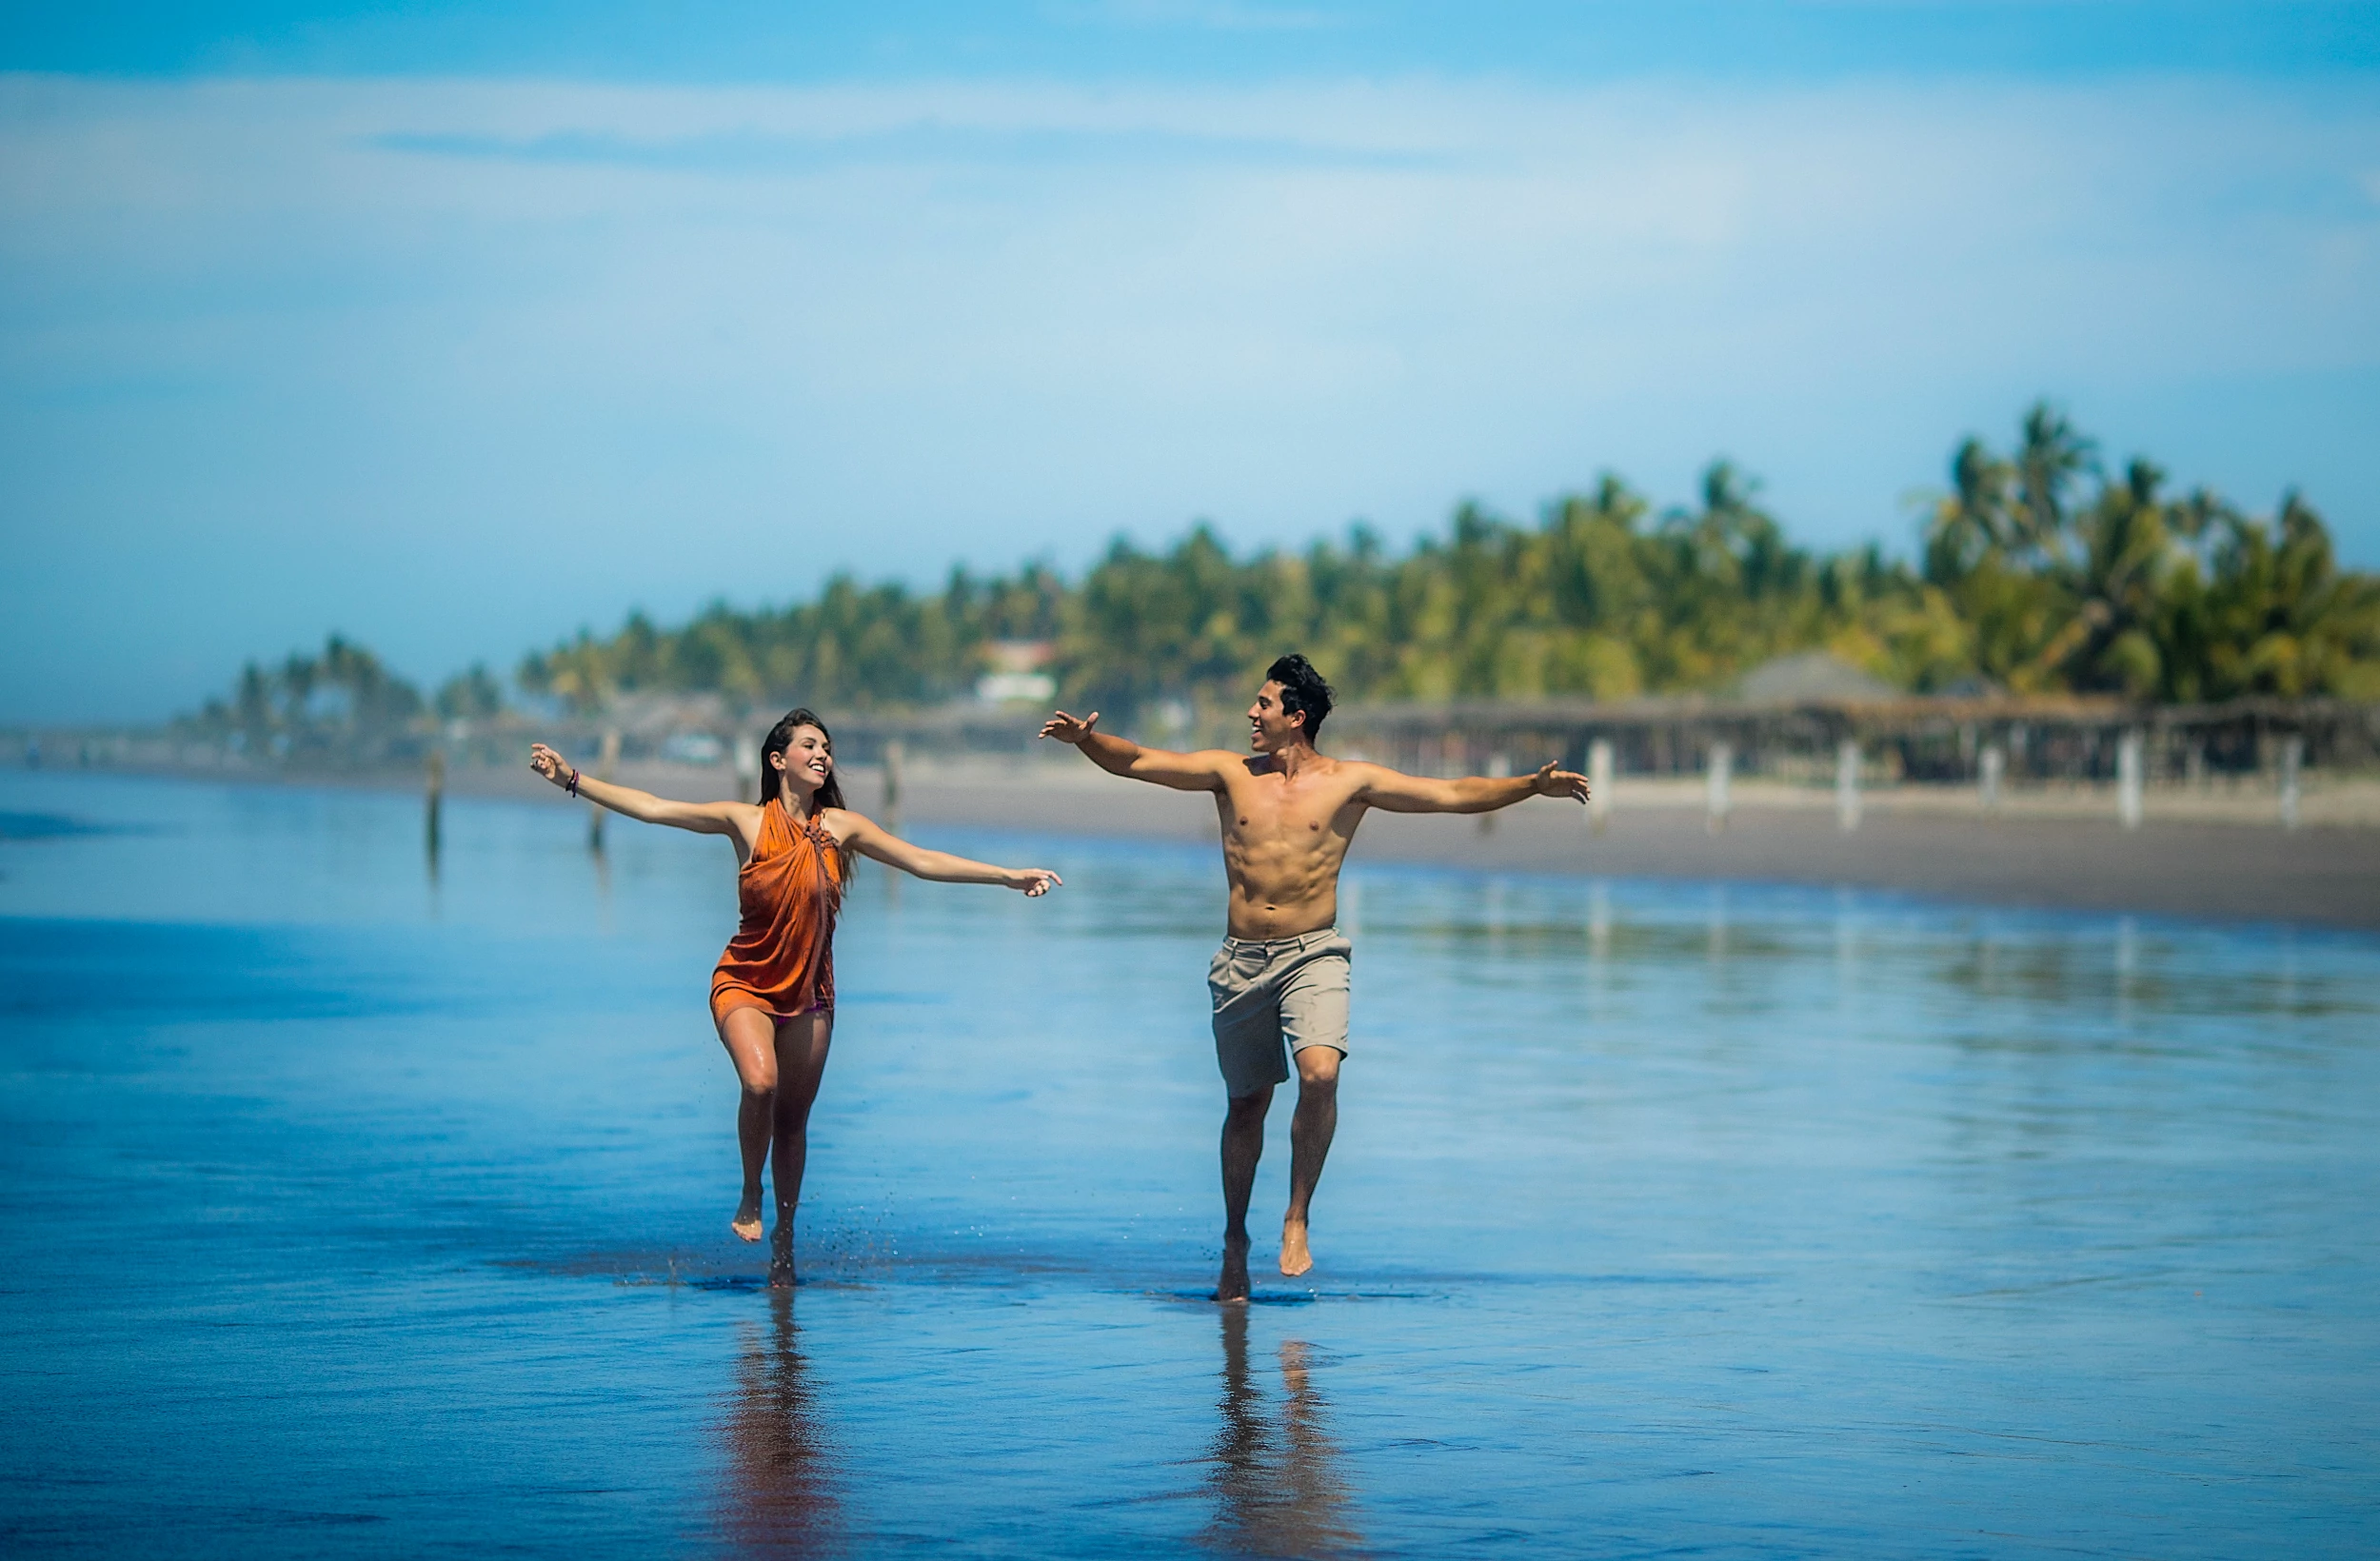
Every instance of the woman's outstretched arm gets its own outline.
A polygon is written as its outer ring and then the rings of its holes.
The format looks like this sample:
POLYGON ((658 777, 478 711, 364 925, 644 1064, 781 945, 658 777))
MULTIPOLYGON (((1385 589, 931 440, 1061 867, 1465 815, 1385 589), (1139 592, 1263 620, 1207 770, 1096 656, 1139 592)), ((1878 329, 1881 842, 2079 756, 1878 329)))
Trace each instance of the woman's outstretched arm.
POLYGON ((923 879, 942 882, 992 884, 1018 890, 1030 897, 1039 897, 1063 882, 1055 872, 1041 868, 1010 868, 977 861, 948 853, 922 848, 897 838, 863 816, 846 809, 825 811, 821 818, 843 848, 855 851, 923 879))
POLYGON ((554 784, 606 808, 640 821, 670 826, 699 833, 745 837, 756 832, 751 828, 739 828, 739 814, 759 814, 751 804, 731 801, 694 803, 661 798, 641 790, 621 786, 582 774, 557 752, 541 742, 532 744, 530 766, 554 784))

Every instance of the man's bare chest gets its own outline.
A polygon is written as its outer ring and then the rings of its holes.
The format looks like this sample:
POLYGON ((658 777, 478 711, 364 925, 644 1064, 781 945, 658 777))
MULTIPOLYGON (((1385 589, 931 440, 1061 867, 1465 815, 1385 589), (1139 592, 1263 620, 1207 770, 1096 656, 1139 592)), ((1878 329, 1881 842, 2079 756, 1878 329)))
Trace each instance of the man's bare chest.
POLYGON ((1328 847, 1344 836, 1345 816, 1352 811, 1343 788, 1311 784, 1295 787, 1259 778, 1229 786, 1216 797, 1225 838, 1251 849, 1328 847))

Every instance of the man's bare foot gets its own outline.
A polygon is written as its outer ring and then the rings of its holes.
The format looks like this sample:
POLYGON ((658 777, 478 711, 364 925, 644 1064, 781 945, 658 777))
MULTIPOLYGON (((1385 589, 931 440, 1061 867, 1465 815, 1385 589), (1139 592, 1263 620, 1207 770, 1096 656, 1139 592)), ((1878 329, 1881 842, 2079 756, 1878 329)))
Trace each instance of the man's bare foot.
POLYGON ((1314 1266, 1307 1243, 1307 1227, 1303 1221, 1284 1219, 1279 1270, 1284 1276, 1297 1277, 1308 1273, 1314 1266))
POLYGON ((1249 1242, 1244 1236, 1236 1241, 1226 1239, 1221 1271, 1214 1298, 1220 1303, 1245 1303, 1250 1298, 1251 1287, 1248 1266, 1249 1242))
POLYGON ((764 1236, 764 1224, 759 1195, 747 1194, 740 1203, 731 1222, 732 1232, 746 1242, 759 1242, 764 1236))

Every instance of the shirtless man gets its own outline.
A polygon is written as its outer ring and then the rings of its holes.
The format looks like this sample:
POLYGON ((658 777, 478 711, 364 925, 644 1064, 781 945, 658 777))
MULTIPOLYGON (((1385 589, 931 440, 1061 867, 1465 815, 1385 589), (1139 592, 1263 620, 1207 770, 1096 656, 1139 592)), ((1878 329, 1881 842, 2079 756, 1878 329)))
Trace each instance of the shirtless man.
POLYGON ((1057 711, 1040 735, 1072 744, 1110 774, 1215 795, 1230 891, 1226 939, 1209 968, 1213 1028, 1229 1101, 1221 1137, 1221 1168, 1227 1220, 1219 1301, 1244 1301, 1249 1294, 1247 1213, 1272 1095, 1295 1059, 1300 1088, 1293 1118, 1290 1191, 1279 1257, 1280 1273, 1297 1277, 1313 1268, 1307 1235, 1309 1203, 1335 1132, 1337 1077, 1347 1048, 1350 942, 1335 929, 1338 880, 1348 846, 1367 807, 1408 813, 1485 813, 1540 795, 1587 800, 1587 780, 1550 762, 1532 775, 1508 779, 1430 780, 1319 754, 1313 742, 1332 705, 1332 690, 1301 654, 1274 662, 1248 713, 1252 757, 1216 749, 1187 754, 1152 749, 1094 730, 1099 714, 1081 719, 1057 711))

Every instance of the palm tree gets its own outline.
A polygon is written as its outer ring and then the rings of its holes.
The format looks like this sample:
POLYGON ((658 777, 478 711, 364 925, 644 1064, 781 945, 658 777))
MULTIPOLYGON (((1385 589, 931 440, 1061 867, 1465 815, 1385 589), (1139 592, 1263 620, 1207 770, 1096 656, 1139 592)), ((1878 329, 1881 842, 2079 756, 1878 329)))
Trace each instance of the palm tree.
POLYGON ((2066 552, 2067 495, 2076 478, 2097 469, 2095 442, 2080 434, 2061 412, 2045 400, 2036 402, 2023 417, 2014 469, 2017 502, 2012 516, 2014 534, 2010 540, 2015 549, 2053 562, 2062 560, 2066 552))
POLYGON ((2040 654, 2044 666, 2071 661, 2070 682, 2078 687, 2117 689, 2135 699, 2147 699, 2166 680, 2166 660, 2158 639, 2167 577, 2179 560, 2158 494, 2165 473, 2151 462, 2138 458, 2130 463, 2122 484, 2110 484, 2077 523, 2080 557, 2071 578, 2076 611, 2066 626, 2040 654))
POLYGON ((2364 574, 2343 575, 2337 570, 2328 532, 2318 515, 2291 489, 2271 524, 2234 518, 2216 554, 2214 577, 2208 586, 2209 683, 2218 694, 2271 693, 2290 697, 2327 692, 2358 699, 2380 695, 2380 581, 2364 574))
POLYGON ((1993 455, 1980 439, 1970 436, 1961 442, 1951 462, 1952 491, 1935 504, 1925 537, 1925 579, 1946 586, 1964 579, 1988 558, 2010 548, 2015 534, 2009 503, 2014 474, 2010 465, 1993 455))

